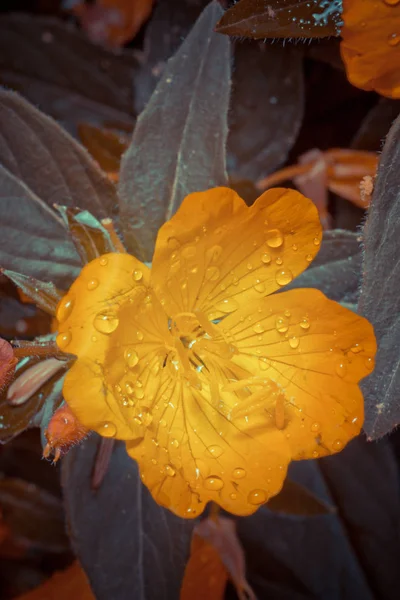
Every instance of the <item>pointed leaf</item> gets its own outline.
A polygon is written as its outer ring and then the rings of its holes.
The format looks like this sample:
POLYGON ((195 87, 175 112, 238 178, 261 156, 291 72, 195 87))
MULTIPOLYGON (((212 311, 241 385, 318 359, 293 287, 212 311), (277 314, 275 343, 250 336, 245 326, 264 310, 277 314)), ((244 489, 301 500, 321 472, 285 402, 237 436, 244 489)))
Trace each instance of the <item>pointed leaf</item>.
POLYGON ((68 285, 78 274, 80 269, 80 260, 60 218, 24 184, 7 170, 0 165, 0 218, 2 226, 2 241, 0 247, 0 267, 21 273, 45 281, 51 281, 61 288, 68 285))
POLYGON ((62 297, 62 293, 55 287, 53 283, 43 282, 37 279, 6 269, 2 272, 6 276, 27 296, 39 307, 50 315, 55 315, 56 308, 58 303, 62 297))
POLYGON ((151 260, 157 231, 164 221, 173 215, 186 195, 191 192, 204 190, 217 185, 226 184, 225 152, 230 81, 230 49, 228 40, 212 31, 217 19, 223 12, 220 6, 215 0, 205 10, 175 56, 169 61, 162 78, 143 113, 139 117, 130 146, 123 158, 119 186, 121 221, 128 249, 142 260, 151 260))
POLYGON ((359 305, 359 312, 370 320, 374 327, 378 343, 375 370, 362 384, 366 405, 366 419, 364 427, 369 436, 375 439, 387 433, 400 422, 400 263, 398 258, 400 249, 400 178, 399 174, 400 154, 400 117, 398 117, 389 133, 381 156, 370 207, 364 230, 364 252, 363 275, 359 305))
MULTIPOLYGON (((97 600, 132 598, 136 600, 167 600, 179 597, 179 590, 189 552, 191 534, 195 523, 191 520, 180 519, 167 510, 156 504, 141 481, 136 463, 126 454, 125 445, 121 442, 116 443, 108 470, 99 489, 95 492, 91 487, 91 479, 99 441, 98 436, 92 435, 79 446, 72 449, 62 461, 62 481, 71 541, 74 550, 88 576, 97 600)), ((84 383, 81 391, 84 395, 84 383)))
POLYGON ((18 178, 35 194, 50 207, 55 203, 76 206, 89 210, 99 218, 112 216, 116 208, 116 195, 113 185, 101 171, 85 149, 81 146, 52 119, 44 115, 16 93, 0 88, 0 161, 8 171, 18 178))
POLYGON ((275 38, 318 38, 339 35, 342 23, 341 16, 341 1, 332 0, 242 0, 229 9, 218 23, 216 31, 230 35, 251 37, 256 39, 275 38))

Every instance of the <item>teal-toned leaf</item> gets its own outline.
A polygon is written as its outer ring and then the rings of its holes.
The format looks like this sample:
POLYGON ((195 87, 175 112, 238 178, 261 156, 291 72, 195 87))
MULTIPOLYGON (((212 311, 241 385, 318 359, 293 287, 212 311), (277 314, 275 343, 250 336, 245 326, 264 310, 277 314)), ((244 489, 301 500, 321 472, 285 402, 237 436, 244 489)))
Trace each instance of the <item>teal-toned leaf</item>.
POLYGON ((375 369, 362 384, 366 405, 366 418, 364 427, 368 435, 374 439, 384 435, 400 423, 400 263, 399 259, 400 245, 400 116, 394 123, 388 135, 381 156, 370 207, 364 229, 364 250, 363 273, 359 306, 359 312, 371 322, 374 328, 378 344, 375 369))
POLYGON ((28 276, 6 269, 2 273, 6 276, 25 294, 40 308, 49 314, 54 316, 56 309, 56 307, 62 296, 62 293, 50 282, 44 282, 28 276))
POLYGON ((339 35, 342 24, 341 16, 342 0, 242 0, 235 4, 223 15, 216 28, 217 32, 235 36, 244 36, 257 39, 274 38, 318 38, 339 35))
POLYGON ((66 288, 78 274, 80 269, 80 261, 61 219, 30 189, 6 169, 0 165, 0 220, 2 228, 0 246, 0 268, 7 269, 47 282, 51 281, 60 288, 66 288))
POLYGON ((84 148, 80 145, 53 120, 42 113, 31 105, 19 95, 0 88, 0 163, 52 209, 54 203, 70 206, 79 206, 90 211, 100 218, 113 216, 117 207, 116 193, 113 185, 84 148))
POLYGON ((158 228, 173 215, 186 195, 191 192, 204 190, 214 186, 226 184, 225 152, 230 84, 230 47, 228 39, 213 32, 213 27, 223 11, 215 0, 204 11, 177 53, 168 63, 162 77, 147 106, 139 118, 128 150, 123 157, 119 185, 121 223, 128 249, 143 260, 151 260, 158 228))

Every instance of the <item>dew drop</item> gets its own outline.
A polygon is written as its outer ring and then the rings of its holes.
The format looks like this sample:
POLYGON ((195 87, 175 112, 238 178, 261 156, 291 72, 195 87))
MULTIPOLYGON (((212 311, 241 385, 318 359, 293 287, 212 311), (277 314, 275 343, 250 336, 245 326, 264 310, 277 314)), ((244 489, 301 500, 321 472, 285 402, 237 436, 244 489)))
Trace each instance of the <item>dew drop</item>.
POLYGON ((68 331, 63 333, 59 333, 56 338, 56 343, 58 347, 62 350, 63 350, 67 347, 70 342, 72 338, 72 334, 68 331))
POLYGON ((143 333, 139 330, 136 332, 136 336, 139 341, 142 341, 144 337, 143 333))
POLYGON ((93 324, 98 332, 106 334, 110 334, 116 330, 119 324, 119 319, 114 313, 110 312, 105 312, 101 313, 98 313, 94 319, 93 324))
POLYGON ((237 479, 241 479, 245 477, 246 476, 246 472, 245 469, 241 468, 237 468, 233 470, 232 474, 233 478, 237 479))
POLYGON ((272 259, 271 258, 270 254, 266 253, 263 253, 261 257, 261 261, 265 264, 267 265, 270 264, 272 259))
POLYGON ((158 463, 158 461, 154 458, 152 458, 151 461, 153 465, 157 465, 158 463))
POLYGON ((388 42, 389 46, 394 47, 396 47, 400 42, 400 37, 397 33, 393 33, 388 36, 388 42))
POLYGON ((207 448, 207 450, 214 458, 218 458, 223 454, 223 450, 220 446, 216 445, 212 445, 207 448))
POLYGON ((307 262, 312 262, 313 258, 314 257, 310 254, 307 254, 306 257, 305 256, 307 262))
POLYGON ((320 245, 320 241, 316 236, 313 241, 313 242, 315 246, 319 246, 320 245))
POLYGON ((298 246, 295 244, 293 244, 292 247, 293 251, 297 251, 298 250, 298 246))
POLYGON ((98 287, 99 283, 98 279, 94 278, 89 281, 88 281, 87 285, 87 289, 90 291, 94 290, 98 287))
POLYGON ((289 327, 288 320, 284 317, 278 317, 275 322, 275 324, 277 331, 281 333, 285 333, 288 331, 289 327))
POLYGON ((316 433, 320 431, 321 427, 320 423, 318 422, 313 422, 311 426, 311 431, 316 433))
POLYGON ((347 371, 347 366, 343 362, 339 362, 336 366, 335 370, 336 370, 337 375, 342 378, 346 375, 347 371))
POLYGON ((289 317, 288 318, 291 316, 291 312, 289 310, 285 310, 284 313, 285 317, 289 317))
POLYGON ((206 258, 207 262, 216 262, 220 257, 222 253, 222 247, 218 245, 215 245, 206 251, 206 258))
POLYGON ((177 448, 179 447, 179 441, 176 439, 171 439, 170 444, 172 447, 177 448))
POLYGON ((365 360, 365 365, 368 370, 372 371, 375 365, 375 362, 373 358, 371 357, 370 357, 365 360))
POLYGON ((58 306, 56 312, 56 317, 59 323, 63 323, 70 315, 73 309, 74 303, 74 299, 70 296, 65 296, 61 301, 58 306))
POLYGON ((124 357, 125 361, 129 368, 133 368, 134 367, 138 364, 139 360, 138 353, 137 355, 136 351, 130 348, 127 348, 124 353, 124 357))
POLYGON ((237 494, 235 493, 231 493, 230 496, 231 499, 234 500, 237 498, 237 494))
POLYGON ((144 392, 142 388, 136 388, 134 393, 136 397, 136 398, 141 399, 144 397, 144 392))
POLYGON ((109 422, 104 422, 101 426, 99 431, 100 435, 107 438, 112 438, 116 436, 117 430, 116 426, 113 423, 109 422))
POLYGON ((249 503, 254 505, 258 505, 262 504, 266 502, 267 496, 264 490, 260 489, 256 489, 251 491, 248 495, 248 501, 249 503))
POLYGON ((105 257, 103 257, 99 259, 99 264, 102 266, 106 266, 108 263, 108 259, 105 257))
POLYGON ((205 279, 209 281, 216 281, 220 276, 220 271, 217 266, 212 266, 208 268, 207 268, 205 272, 205 279))
POLYGON ((136 425, 141 426, 142 426, 142 421, 140 417, 136 416, 133 418, 133 422, 134 421, 136 425))
POLYGON ((283 259, 280 257, 278 257, 275 262, 276 262, 277 265, 280 266, 283 264, 283 259))
POLYGON ((263 293, 266 291, 266 287, 265 287, 264 283, 263 283, 259 280, 258 279, 255 285, 254 284, 254 288, 257 292, 262 293, 263 293))
POLYGON ((167 464, 165 467, 165 473, 170 477, 174 477, 176 475, 176 471, 175 470, 171 465, 167 464))
POLYGON ((319 456, 319 452, 315 450, 312 452, 312 456, 315 458, 318 458, 319 456))
POLYGON ((165 427, 167 426, 167 422, 166 420, 162 418, 161 420, 160 418, 159 424, 161 427, 165 427))
POLYGON ((227 298, 223 300, 216 303, 215 304, 215 308, 225 313, 230 313, 238 309, 239 308, 239 304, 234 299, 230 298, 227 298))
POLYGON ((290 338, 289 339, 288 341, 291 348, 294 349, 298 348, 300 343, 300 339, 298 337, 294 336, 290 338))
POLYGON ((210 476, 205 479, 204 483, 204 487, 209 490, 215 491, 219 491, 223 488, 224 484, 221 478, 216 476, 210 476))
POLYGON ((126 392, 128 395, 132 395, 134 392, 134 390, 133 383, 128 381, 128 382, 125 383, 125 388, 126 392))
POLYGON ((151 413, 148 410, 144 409, 139 415, 141 419, 143 424, 147 427, 148 426, 152 423, 153 419, 153 417, 151 413))
POLYGON ((282 246, 284 240, 281 231, 278 229, 271 229, 266 232, 267 239, 266 240, 267 245, 272 248, 278 248, 282 246))
POLYGON ((140 270, 135 270, 133 273, 133 279, 136 281, 140 281, 142 279, 143 275, 142 271, 140 270))
POLYGON ((265 330, 262 324, 263 323, 258 323, 253 326, 253 331, 257 333, 263 333, 265 330))
POLYGON ((338 451, 342 449, 344 445, 342 441, 339 439, 338 439, 333 442, 332 446, 334 450, 338 451))
POLYGON ((259 360, 259 366, 261 370, 266 370, 269 368, 269 364, 268 359, 264 357, 260 357, 259 360))
POLYGON ((280 269, 276 274, 276 280, 278 284, 278 285, 283 286, 288 284, 292 281, 293 277, 293 276, 290 270, 286 269, 280 269))
POLYGON ((305 330, 309 329, 310 327, 310 323, 308 319, 309 318, 304 317, 300 322, 300 327, 305 330))
POLYGON ((355 345, 351 347, 351 351, 353 354, 357 354, 361 352, 363 350, 363 346, 360 344, 355 344, 355 345))

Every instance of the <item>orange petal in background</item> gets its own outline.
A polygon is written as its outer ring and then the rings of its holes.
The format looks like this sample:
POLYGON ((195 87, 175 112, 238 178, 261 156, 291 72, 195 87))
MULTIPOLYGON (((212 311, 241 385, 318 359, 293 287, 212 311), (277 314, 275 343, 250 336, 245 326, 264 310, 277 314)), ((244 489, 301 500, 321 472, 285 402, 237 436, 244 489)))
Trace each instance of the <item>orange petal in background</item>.
POLYGON ((194 193, 186 197, 176 214, 160 228, 152 267, 151 282, 170 316, 181 312, 202 310, 210 320, 221 317, 235 310, 242 304, 251 302, 280 289, 308 267, 319 249, 322 232, 317 210, 312 202, 296 191, 279 188, 267 191, 249 208, 233 190, 226 188, 215 188, 204 192, 194 193))

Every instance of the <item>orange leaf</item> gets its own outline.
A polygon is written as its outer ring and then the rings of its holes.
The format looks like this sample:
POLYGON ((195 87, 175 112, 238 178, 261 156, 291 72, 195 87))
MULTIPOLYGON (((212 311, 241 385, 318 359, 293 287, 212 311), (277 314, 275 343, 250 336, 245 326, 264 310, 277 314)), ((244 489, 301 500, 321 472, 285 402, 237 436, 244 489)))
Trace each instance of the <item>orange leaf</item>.
POLYGON ((9 343, 6 340, 0 339, 0 388, 7 384, 13 376, 14 370, 17 363, 18 362, 14 355, 13 349, 9 343))
POLYGON ((117 182, 122 154, 126 151, 129 143, 129 136, 126 134, 118 134, 111 129, 101 128, 85 123, 80 123, 78 127, 79 136, 83 144, 102 169, 106 172, 108 176, 112 181, 117 182))
POLYGON ((206 597, 215 600, 223 600, 225 588, 229 577, 235 586, 239 599, 255 600, 255 596, 245 577, 245 561, 243 551, 239 540, 236 534, 236 526, 233 520, 222 517, 205 519, 195 527, 192 541, 190 558, 186 568, 181 590, 180 600, 201 600, 206 597))
POLYGON ((121 46, 132 40, 141 27, 149 17, 151 13, 154 0, 98 0, 93 4, 86 4, 84 1, 75 3, 71 10, 80 21, 82 27, 93 42, 116 46, 121 46))
POLYGON ((76 560, 72 565, 62 572, 55 573, 52 577, 40 586, 29 592, 18 597, 17 600, 70 600, 74 598, 81 600, 96 600, 93 594, 83 570, 76 560))

